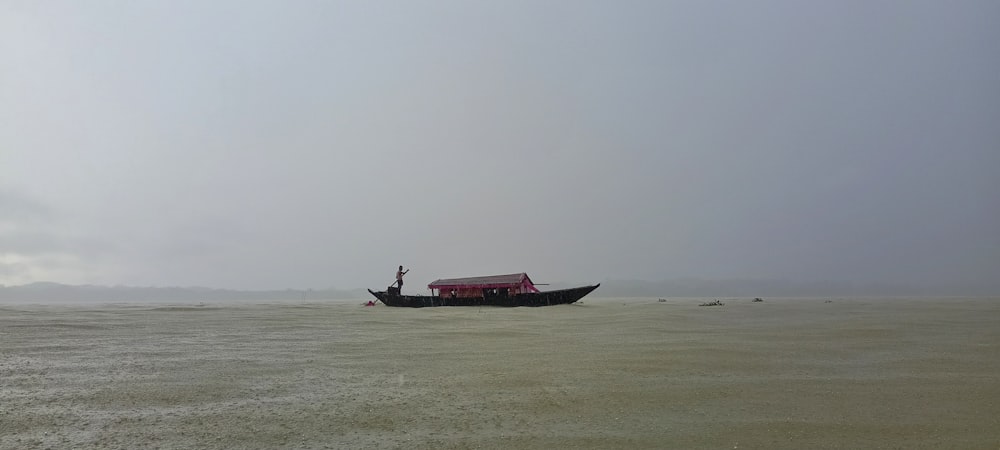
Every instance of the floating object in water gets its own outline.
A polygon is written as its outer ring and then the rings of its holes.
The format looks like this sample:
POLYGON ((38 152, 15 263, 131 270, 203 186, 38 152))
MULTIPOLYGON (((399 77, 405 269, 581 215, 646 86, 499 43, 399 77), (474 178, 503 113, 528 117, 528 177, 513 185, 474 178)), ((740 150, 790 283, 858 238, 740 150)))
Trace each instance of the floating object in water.
POLYGON ((574 303, 600 286, 600 284, 550 291, 539 291, 526 273, 514 274, 437 280, 428 285, 432 295, 401 295, 398 289, 391 286, 385 291, 373 291, 369 289, 370 293, 387 306, 402 307, 467 306, 504 306, 509 307, 528 306, 532 307, 574 303))

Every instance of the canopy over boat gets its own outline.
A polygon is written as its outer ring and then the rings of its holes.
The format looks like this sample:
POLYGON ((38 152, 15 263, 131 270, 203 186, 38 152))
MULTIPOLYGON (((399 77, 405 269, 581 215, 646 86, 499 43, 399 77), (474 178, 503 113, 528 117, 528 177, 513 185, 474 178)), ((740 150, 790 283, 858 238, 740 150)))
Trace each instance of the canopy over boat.
POLYGON ((600 284, 559 290, 539 291, 525 272, 515 274, 446 279, 436 280, 428 285, 432 295, 402 295, 398 289, 391 286, 385 291, 368 291, 387 306, 402 307, 466 306, 492 306, 515 307, 526 306, 531 307, 569 304, 577 301, 599 287, 600 284))
POLYGON ((526 273, 516 273, 518 274, 498 275, 462 278, 442 279, 436 280, 428 285, 429 290, 438 290, 442 296, 453 294, 459 296, 472 295, 483 295, 482 289, 506 289, 510 294, 539 292, 526 273))

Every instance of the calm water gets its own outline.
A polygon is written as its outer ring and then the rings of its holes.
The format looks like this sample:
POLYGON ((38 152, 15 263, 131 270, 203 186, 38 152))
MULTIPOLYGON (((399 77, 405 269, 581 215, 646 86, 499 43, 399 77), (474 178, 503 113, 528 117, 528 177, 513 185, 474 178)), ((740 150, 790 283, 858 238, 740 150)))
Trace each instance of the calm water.
POLYGON ((540 308, 450 308, 404 309, 360 306, 361 301, 323 304, 91 305, 0 305, 0 448, 518 448, 997 448, 1000 444, 1000 303, 997 299, 777 299, 723 299, 724 306, 698 307, 706 299, 584 299, 582 304, 540 308))

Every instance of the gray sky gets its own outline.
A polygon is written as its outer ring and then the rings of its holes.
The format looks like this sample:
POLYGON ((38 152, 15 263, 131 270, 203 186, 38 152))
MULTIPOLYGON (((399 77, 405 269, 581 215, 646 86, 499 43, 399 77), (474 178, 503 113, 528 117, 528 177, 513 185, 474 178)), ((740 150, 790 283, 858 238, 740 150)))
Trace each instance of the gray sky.
POLYGON ((537 282, 694 277, 912 283, 991 283, 1000 267, 1000 1, 494 1, 135 1, 0 2, 0 285, 46 280, 70 283, 268 288, 385 287, 399 264, 412 268, 407 285, 416 291, 435 278, 527 271, 537 282))

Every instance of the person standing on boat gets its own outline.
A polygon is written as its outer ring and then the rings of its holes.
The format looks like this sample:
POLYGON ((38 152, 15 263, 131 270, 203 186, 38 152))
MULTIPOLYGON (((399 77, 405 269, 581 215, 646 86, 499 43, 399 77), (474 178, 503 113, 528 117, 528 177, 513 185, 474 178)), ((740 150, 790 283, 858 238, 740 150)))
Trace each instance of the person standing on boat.
POLYGON ((401 290, 404 283, 403 282, 403 277, 407 272, 408 274, 408 269, 404 271, 402 265, 400 265, 396 273, 396 281, 397 287, 399 290, 401 295, 401 290))

